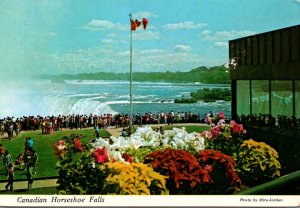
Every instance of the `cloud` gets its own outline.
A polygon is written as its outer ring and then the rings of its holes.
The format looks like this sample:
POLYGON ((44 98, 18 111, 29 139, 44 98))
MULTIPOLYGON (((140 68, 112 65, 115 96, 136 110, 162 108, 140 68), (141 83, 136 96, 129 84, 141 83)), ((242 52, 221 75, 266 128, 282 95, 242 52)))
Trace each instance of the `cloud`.
POLYGON ((119 23, 115 23, 105 20, 101 20, 93 19, 95 20, 91 20, 90 22, 83 26, 83 30, 84 29, 92 31, 96 31, 113 30, 127 30, 128 28, 128 26, 123 25, 119 23))
POLYGON ((137 19, 148 18, 157 18, 158 16, 159 15, 146 11, 143 11, 139 12, 133 13, 133 19, 137 19))
POLYGON ((138 31, 133 32, 133 39, 136 40, 140 41, 145 40, 155 40, 160 39, 160 33, 157 31, 154 32, 145 30, 146 31, 142 30, 144 31, 136 30, 138 31))
POLYGON ((106 44, 121 44, 119 43, 123 44, 128 43, 124 40, 119 40, 111 39, 107 38, 109 39, 103 39, 102 42, 106 44))
MULTIPOLYGON (((49 67, 53 67, 52 73, 56 74, 63 73, 67 73, 100 72, 98 71, 108 72, 113 71, 117 73, 123 73, 128 71, 130 50, 123 50, 113 47, 106 47, 105 45, 100 47, 76 50, 61 54, 52 54, 43 58, 50 63, 49 67)), ((198 54, 194 53, 189 50, 181 51, 180 53, 176 52, 168 51, 158 48, 154 48, 152 49, 143 50, 135 49, 133 51, 133 70, 138 71, 175 71, 189 70, 200 65, 204 65, 204 59, 198 54)), ((188 49, 190 46, 178 45, 177 48, 183 48, 188 49)))
POLYGON ((176 50, 174 51, 181 52, 186 52, 191 51, 191 47, 187 45, 175 45, 174 49, 176 50))
POLYGON ((219 48, 228 48, 228 42, 215 42, 214 45, 214 47, 219 48))
POLYGON ((205 30, 201 32, 200 35, 205 37, 208 36, 212 34, 212 31, 210 30, 205 30))
POLYGON ((148 55, 152 55, 155 54, 153 55, 164 54, 165 52, 165 50, 159 49, 153 49, 149 50, 144 50, 140 52, 141 54, 148 55))
POLYGON ((199 35, 199 36, 202 40, 209 41, 229 41, 229 40, 238 38, 248 36, 255 34, 255 32, 253 31, 243 30, 245 31, 234 31, 236 30, 228 31, 220 31, 214 32, 210 30, 203 30, 199 35))
POLYGON ((205 23, 195 23, 192 21, 186 21, 184 22, 172 24, 168 24, 164 26, 164 29, 169 30, 188 29, 199 29, 204 27, 208 25, 205 23))
POLYGON ((300 0, 296 0, 297 3, 300 3, 300 0))

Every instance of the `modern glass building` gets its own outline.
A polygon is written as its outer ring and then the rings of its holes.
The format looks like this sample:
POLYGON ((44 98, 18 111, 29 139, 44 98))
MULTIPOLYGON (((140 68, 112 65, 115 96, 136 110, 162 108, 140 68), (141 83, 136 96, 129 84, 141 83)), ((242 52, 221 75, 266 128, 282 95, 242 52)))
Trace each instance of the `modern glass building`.
POLYGON ((270 114, 275 117, 278 115, 293 116, 300 118, 300 25, 290 27, 254 35, 229 41, 229 57, 231 61, 230 67, 232 84, 232 118, 242 115, 257 114, 270 114))

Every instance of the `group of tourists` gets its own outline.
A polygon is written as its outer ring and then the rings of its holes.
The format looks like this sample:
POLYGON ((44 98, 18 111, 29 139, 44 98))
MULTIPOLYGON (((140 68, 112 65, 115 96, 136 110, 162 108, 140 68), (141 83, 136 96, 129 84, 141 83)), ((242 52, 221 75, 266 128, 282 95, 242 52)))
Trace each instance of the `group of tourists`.
POLYGON ((24 170, 26 170, 26 175, 28 182, 28 187, 26 187, 30 190, 32 188, 32 184, 34 179, 34 175, 36 174, 36 165, 38 160, 38 156, 36 152, 33 148, 33 142, 32 138, 28 137, 27 136, 24 146, 24 153, 19 153, 15 161, 13 160, 11 155, 9 151, 4 149, 6 148, 1 143, 0 146, 0 157, 3 161, 3 165, 5 169, 4 173, 7 178, 8 182, 6 186, 5 185, 6 190, 13 190, 13 186, 15 175, 15 169, 24 170))
MULTIPOLYGON (((37 116, 26 116, 18 118, 11 117, 7 117, 0 120, 0 138, 3 138, 6 133, 9 139, 19 135, 21 131, 34 130, 41 130, 43 134, 50 134, 54 131, 58 131, 64 128, 68 128, 72 129, 95 127, 101 128, 105 129, 112 125, 116 125, 116 127, 127 127, 130 122, 130 114, 105 114, 95 115, 97 114, 83 115, 76 114, 53 116, 48 116, 44 117, 39 115, 37 116)), ((134 125, 159 124, 186 123, 195 123, 204 122, 205 115, 202 119, 200 114, 193 114, 190 112, 175 112, 171 111, 169 112, 160 112, 156 113, 148 112, 143 114, 137 113, 133 114, 132 121, 134 125)))
POLYGON ((293 129, 294 130, 300 130, 300 118, 296 118, 295 116, 277 115, 276 117, 269 114, 254 114, 244 115, 242 114, 238 119, 239 122, 242 123, 247 126, 247 125, 254 126, 259 126, 262 128, 276 128, 289 130, 293 129))

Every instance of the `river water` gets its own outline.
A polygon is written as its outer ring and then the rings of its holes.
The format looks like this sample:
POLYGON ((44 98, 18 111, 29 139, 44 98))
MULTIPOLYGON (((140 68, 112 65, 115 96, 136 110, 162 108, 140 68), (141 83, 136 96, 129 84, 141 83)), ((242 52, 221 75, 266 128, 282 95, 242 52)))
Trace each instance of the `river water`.
MULTIPOLYGON (((25 82, 21 84, 7 84, 0 87, 1 92, 0 107, 0 118, 11 116, 17 117, 33 115, 52 116, 72 114, 83 114, 87 115, 91 114, 122 113, 126 114, 130 112, 129 99, 129 82, 125 81, 78 80, 67 80, 61 83, 54 83, 49 80, 40 80, 36 81, 25 82)), ((210 103, 180 104, 174 103, 174 100, 183 96, 188 96, 190 92, 205 88, 230 88, 230 85, 190 84, 160 83, 151 82, 133 82, 133 113, 139 113, 143 114, 149 111, 153 113, 175 111, 173 112, 186 112, 199 113, 203 115, 211 111, 215 113, 221 111, 229 118, 231 113, 231 103, 222 101, 210 103)))

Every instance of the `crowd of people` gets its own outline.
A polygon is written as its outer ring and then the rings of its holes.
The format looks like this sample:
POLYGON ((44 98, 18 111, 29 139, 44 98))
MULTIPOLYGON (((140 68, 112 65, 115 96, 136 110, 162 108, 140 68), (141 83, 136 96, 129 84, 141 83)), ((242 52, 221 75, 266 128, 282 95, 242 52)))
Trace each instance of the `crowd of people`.
MULTIPOLYGON (((18 118, 11 117, 7 117, 0 120, 0 138, 3 138, 6 133, 9 139, 19 135, 21 131, 34 130, 41 130, 43 134, 50 134, 54 131, 60 130, 64 128, 68 128, 73 129, 94 127, 102 128, 104 129, 112 125, 118 127, 127 127, 130 122, 130 116, 127 114, 116 114, 114 115, 110 114, 92 115, 94 114, 86 115, 73 114, 71 115, 47 116, 46 117, 40 116, 26 116, 18 118)), ((160 124, 187 123, 204 123, 206 115, 201 116, 200 114, 193 114, 190 112, 175 112, 172 111, 168 112, 162 112, 156 113, 148 112, 144 114, 137 113, 132 116, 132 121, 133 125, 160 124)))
POLYGON ((300 130, 300 118, 296 118, 295 116, 277 115, 276 117, 269 114, 250 114, 248 115, 242 115, 238 117, 238 121, 243 124, 247 126, 247 125, 252 126, 258 126, 262 128, 275 128, 289 130, 300 130))

